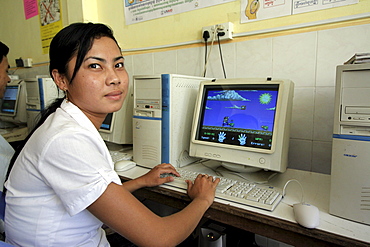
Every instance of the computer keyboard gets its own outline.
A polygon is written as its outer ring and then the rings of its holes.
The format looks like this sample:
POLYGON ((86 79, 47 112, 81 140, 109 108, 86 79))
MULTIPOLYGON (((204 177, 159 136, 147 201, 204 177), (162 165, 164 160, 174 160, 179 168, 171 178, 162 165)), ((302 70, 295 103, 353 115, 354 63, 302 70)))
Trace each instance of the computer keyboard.
MULTIPOLYGON (((282 198, 282 194, 279 189, 270 186, 241 181, 227 178, 223 177, 219 177, 220 181, 216 189, 216 193, 215 197, 223 201, 228 202, 232 202, 244 205, 258 208, 266 210, 273 211, 280 202, 282 198)), ((177 177, 172 174, 163 174, 163 176, 172 176, 176 179, 174 181, 166 184, 166 185, 187 190, 187 185, 185 180, 190 180, 194 181, 199 173, 193 171, 187 170, 180 168, 176 168, 176 169, 182 177, 177 177)))
POLYGON ((111 156, 114 163, 115 163, 121 160, 130 160, 132 159, 132 155, 130 154, 119 151, 115 151, 109 150, 109 152, 111 156))

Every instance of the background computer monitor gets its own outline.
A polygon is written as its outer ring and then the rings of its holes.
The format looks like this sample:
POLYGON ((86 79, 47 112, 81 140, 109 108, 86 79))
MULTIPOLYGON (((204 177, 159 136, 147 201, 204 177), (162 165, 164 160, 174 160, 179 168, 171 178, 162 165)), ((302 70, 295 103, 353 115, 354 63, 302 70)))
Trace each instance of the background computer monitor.
POLYGON ((14 85, 10 86, 7 86, 6 89, 1 106, 1 113, 10 116, 15 116, 17 111, 18 98, 20 89, 19 86, 20 85, 14 85))
POLYGON ((109 143, 116 144, 133 144, 132 126, 133 106, 133 88, 130 84, 129 89, 126 98, 120 110, 116 112, 109 113, 105 119, 99 130, 100 134, 105 141, 109 143))
POLYGON ((212 82, 201 82, 194 113, 190 147, 190 156, 220 161, 223 167, 235 172, 254 174, 261 170, 265 171, 284 172, 287 166, 290 126, 294 84, 288 80, 244 79, 223 79, 212 82))
POLYGON ((40 113, 48 107, 51 103, 55 101, 55 99, 64 97, 64 92, 57 87, 52 78, 40 75, 34 78, 28 78, 24 79, 26 85, 27 93, 26 107, 27 115, 27 126, 29 131, 33 130, 40 117, 40 113))
POLYGON ((100 128, 100 132, 111 133, 113 130, 114 116, 116 115, 113 113, 109 113, 106 117, 102 124, 100 128))
POLYGON ((0 111, 0 120, 4 122, 10 122, 16 124, 27 124, 26 105, 26 88, 25 84, 23 80, 14 80, 7 84, 3 99, 1 100, 0 111))

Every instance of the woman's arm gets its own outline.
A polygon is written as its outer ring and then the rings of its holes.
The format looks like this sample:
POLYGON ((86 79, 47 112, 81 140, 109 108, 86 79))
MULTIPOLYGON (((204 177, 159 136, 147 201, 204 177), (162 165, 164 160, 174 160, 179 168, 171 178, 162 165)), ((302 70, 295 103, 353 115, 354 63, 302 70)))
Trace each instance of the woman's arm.
POLYGON ((205 212, 213 202, 215 193, 215 189, 220 179, 213 181, 213 177, 198 176, 193 183, 188 180, 188 193, 192 201, 188 206, 179 212, 166 217, 160 217, 155 214, 134 197, 126 187, 112 183, 107 188, 105 192, 92 204, 87 209, 104 223, 137 245, 142 246, 175 246, 180 243, 190 235, 197 225, 205 212))

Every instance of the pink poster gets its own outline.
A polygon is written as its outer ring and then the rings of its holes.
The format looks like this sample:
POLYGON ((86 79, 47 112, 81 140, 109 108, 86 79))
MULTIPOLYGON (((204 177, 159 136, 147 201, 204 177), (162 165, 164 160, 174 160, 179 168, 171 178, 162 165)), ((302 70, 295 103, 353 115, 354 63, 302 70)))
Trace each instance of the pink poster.
POLYGON ((37 0, 23 0, 24 4, 24 6, 25 18, 28 19, 34 16, 38 15, 38 9, 37 0))

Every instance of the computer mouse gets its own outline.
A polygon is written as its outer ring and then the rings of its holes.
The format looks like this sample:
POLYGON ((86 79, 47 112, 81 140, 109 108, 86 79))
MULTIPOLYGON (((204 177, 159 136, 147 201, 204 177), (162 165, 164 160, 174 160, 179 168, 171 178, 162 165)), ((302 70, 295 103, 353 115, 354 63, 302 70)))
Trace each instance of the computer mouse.
POLYGON ((319 215, 319 211, 317 207, 307 203, 298 203, 293 205, 293 210, 295 219, 297 223, 304 227, 309 228, 316 228, 319 224, 320 219, 319 215))
POLYGON ((136 165, 137 164, 133 161, 129 160, 121 160, 116 162, 115 161, 114 167, 115 171, 120 172, 126 171, 135 167, 136 165))

